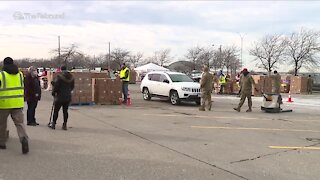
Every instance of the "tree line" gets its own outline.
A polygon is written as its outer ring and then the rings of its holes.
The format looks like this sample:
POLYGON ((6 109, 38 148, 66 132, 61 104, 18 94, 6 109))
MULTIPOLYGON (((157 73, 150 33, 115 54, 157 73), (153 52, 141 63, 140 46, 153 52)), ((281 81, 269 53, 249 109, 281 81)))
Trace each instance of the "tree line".
MULTIPOLYGON (((320 48, 319 44, 320 32, 303 28, 297 32, 293 32, 288 35, 275 34, 271 35, 267 35, 254 43, 251 49, 249 49, 249 54, 254 57, 254 61, 257 63, 257 67, 270 72, 278 68, 278 66, 285 63, 292 67, 292 71, 296 76, 301 68, 306 68, 310 70, 317 68, 320 63, 319 56, 320 48)), ((72 45, 69 47, 64 47, 59 50, 55 49, 51 51, 52 55, 52 59, 21 59, 17 62, 19 66, 24 68, 32 65, 39 67, 58 67, 64 64, 71 68, 86 68, 93 69, 96 67, 110 68, 114 70, 118 69, 123 62, 135 67, 152 62, 161 66, 174 61, 170 49, 163 49, 155 51, 151 56, 146 56, 141 52, 133 52, 129 50, 120 48, 115 48, 108 54, 101 54, 96 56, 88 55, 80 51, 76 45, 72 45)), ((229 73, 234 74, 241 69, 239 48, 234 45, 220 45, 219 49, 211 46, 205 47, 198 46, 189 48, 181 60, 191 62, 193 67, 191 69, 196 70, 200 70, 203 64, 207 65, 214 70, 223 69, 229 73)))

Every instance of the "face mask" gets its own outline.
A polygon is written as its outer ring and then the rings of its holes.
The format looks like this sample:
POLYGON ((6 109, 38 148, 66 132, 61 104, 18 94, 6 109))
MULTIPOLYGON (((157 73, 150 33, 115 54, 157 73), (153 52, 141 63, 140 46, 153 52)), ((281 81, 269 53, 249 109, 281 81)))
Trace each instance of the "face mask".
POLYGON ((38 75, 37 71, 32 71, 31 75, 34 77, 36 77, 38 75))

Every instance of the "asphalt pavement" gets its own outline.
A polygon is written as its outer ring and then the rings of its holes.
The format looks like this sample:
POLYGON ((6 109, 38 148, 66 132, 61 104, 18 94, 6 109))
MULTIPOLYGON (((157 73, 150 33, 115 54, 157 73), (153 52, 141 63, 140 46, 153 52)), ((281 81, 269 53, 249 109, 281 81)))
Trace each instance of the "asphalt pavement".
MULTIPOLYGON (((174 107, 167 101, 154 98, 150 101, 144 101, 137 85, 129 85, 132 99, 132 106, 116 105, 70 106, 69 131, 61 131, 62 121, 62 111, 60 114, 56 130, 52 130, 47 127, 52 103, 52 99, 47 91, 43 91, 43 99, 39 103, 36 114, 40 126, 35 127, 27 126, 27 130, 30 137, 30 154, 22 155, 13 121, 9 120, 10 137, 7 146, 7 150, 0 150, 0 180, 21 179, 25 180, 62 179, 147 179, 170 179, 174 180, 191 179, 284 179, 301 179, 316 180, 320 179, 320 128, 319 95, 293 95, 293 103, 285 103, 283 108, 294 109, 291 113, 268 114, 260 110, 262 97, 254 97, 253 113, 246 113, 247 104, 244 105, 240 113, 233 110, 239 101, 237 96, 213 95, 213 111, 199 112, 196 104, 188 103, 174 107)), ((286 95, 283 95, 285 101, 286 95)))

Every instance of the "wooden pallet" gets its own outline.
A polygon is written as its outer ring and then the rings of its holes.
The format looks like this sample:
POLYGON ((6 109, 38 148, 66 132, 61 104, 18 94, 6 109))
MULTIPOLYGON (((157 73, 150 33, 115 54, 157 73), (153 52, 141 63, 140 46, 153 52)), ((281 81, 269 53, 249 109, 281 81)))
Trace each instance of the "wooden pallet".
POLYGON ((69 105, 74 106, 92 106, 96 104, 93 102, 80 102, 78 103, 72 103, 69 105))
POLYGON ((94 104, 101 105, 121 105, 120 101, 114 101, 110 102, 97 102, 94 104))

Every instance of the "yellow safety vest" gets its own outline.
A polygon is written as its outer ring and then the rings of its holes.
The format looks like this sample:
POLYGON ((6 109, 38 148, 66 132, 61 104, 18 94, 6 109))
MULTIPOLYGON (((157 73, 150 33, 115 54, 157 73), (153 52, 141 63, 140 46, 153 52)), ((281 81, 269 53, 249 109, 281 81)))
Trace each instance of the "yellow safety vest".
POLYGON ((129 71, 128 77, 125 79, 122 80, 125 81, 129 81, 130 79, 130 72, 129 68, 126 67, 126 68, 120 71, 120 79, 121 79, 125 77, 127 71, 129 71))
POLYGON ((0 109, 4 109, 23 108, 24 106, 24 81, 22 72, 18 72, 20 73, 14 75, 8 73, 4 71, 0 71, 0 79, 1 83, 0 88, 0 109))
POLYGON ((219 81, 219 83, 223 85, 226 84, 226 77, 224 76, 220 76, 219 81))

